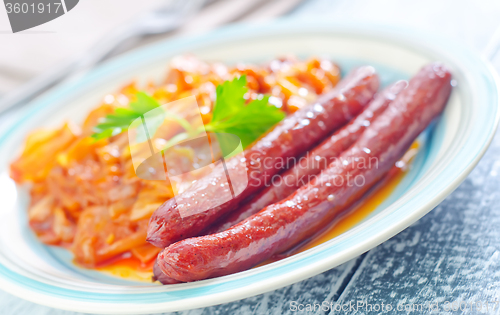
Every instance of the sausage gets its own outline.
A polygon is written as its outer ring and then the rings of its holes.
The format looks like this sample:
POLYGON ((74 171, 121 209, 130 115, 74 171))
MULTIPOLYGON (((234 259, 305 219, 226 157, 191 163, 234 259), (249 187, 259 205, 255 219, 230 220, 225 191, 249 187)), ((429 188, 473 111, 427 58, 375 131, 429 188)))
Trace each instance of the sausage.
POLYGON ((266 178, 277 174, 283 167, 283 159, 296 156, 309 149, 316 143, 324 138, 334 130, 344 125, 354 117, 359 114, 373 97, 379 85, 379 80, 373 67, 367 66, 355 69, 330 92, 322 96, 314 103, 292 114, 279 123, 269 132, 245 151, 245 159, 242 163, 241 158, 230 158, 224 166, 219 165, 208 175, 197 181, 183 193, 167 201, 155 211, 149 222, 147 240, 156 247, 165 247, 178 240, 197 235, 226 213, 235 209, 241 201, 264 186, 266 178), (222 200, 221 187, 224 187, 227 169, 240 176, 248 177, 248 183, 232 183, 231 191, 242 191, 228 201, 222 200), (219 205, 207 210, 203 207, 208 203, 219 205), (186 212, 190 215, 180 215, 186 212))
POLYGON ((154 265, 153 268, 153 275, 152 280, 153 282, 158 281, 163 284, 165 285, 168 284, 173 284, 180 283, 180 281, 173 279, 164 274, 161 270, 158 264, 158 261, 156 260, 154 265))
POLYGON ((335 216, 359 198, 391 169, 394 164, 406 151, 414 140, 444 108, 451 90, 451 75, 444 66, 435 63, 426 66, 414 77, 410 80, 408 87, 398 95, 394 101, 363 133, 357 141, 315 179, 299 189, 295 193, 278 203, 269 206, 252 216, 225 231, 215 234, 191 238, 180 241, 164 249, 158 256, 159 267, 168 276, 183 282, 195 281, 230 274, 247 269, 271 257, 292 247, 301 241, 306 239, 330 222, 335 216), (357 176, 362 176, 364 182, 356 181, 357 176))
POLYGON ((304 157, 299 159, 299 163, 287 171, 281 176, 281 180, 257 194, 249 203, 230 213, 229 217, 209 228, 205 234, 212 234, 223 231, 249 217, 269 205, 277 202, 292 194, 295 190, 309 182, 311 177, 314 178, 318 173, 329 165, 331 161, 351 146, 371 123, 376 118, 380 115, 395 98, 397 94, 403 90, 407 85, 407 81, 401 80, 391 85, 378 94, 362 112, 346 126, 336 132, 330 137, 325 140, 304 157))

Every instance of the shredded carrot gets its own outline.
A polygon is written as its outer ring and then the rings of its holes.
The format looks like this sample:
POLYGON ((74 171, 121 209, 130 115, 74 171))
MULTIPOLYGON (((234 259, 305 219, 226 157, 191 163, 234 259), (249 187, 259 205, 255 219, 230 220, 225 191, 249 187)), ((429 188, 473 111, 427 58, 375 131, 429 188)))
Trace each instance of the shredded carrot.
MULTIPOLYGON (((69 247, 75 256, 75 261, 81 265, 93 268, 126 252, 130 252, 143 263, 150 263, 161 250, 146 243, 146 231, 150 216, 161 204, 174 196, 172 188, 166 181, 147 181, 136 176, 131 158, 127 134, 123 133, 107 139, 94 141, 90 136, 101 119, 121 107, 127 107, 137 91, 143 90, 163 104, 191 95, 196 97, 204 123, 208 123, 211 118, 217 85, 236 76, 247 74, 248 99, 257 99, 262 92, 274 96, 272 103, 288 113, 298 109, 304 104, 316 98, 318 93, 324 93, 336 85, 340 76, 339 68, 328 60, 315 58, 303 62, 291 57, 276 59, 263 66, 241 64, 231 67, 218 63, 207 64, 191 56, 182 56, 173 59, 164 80, 159 83, 150 82, 142 87, 133 81, 115 93, 104 96, 100 105, 89 113, 80 127, 67 123, 59 128, 51 130, 36 130, 27 137, 23 153, 10 165, 10 176, 19 184, 30 183, 31 204, 28 211, 30 227, 36 232, 42 242, 69 247)), ((155 138, 169 139, 177 131, 165 124, 159 127, 155 138)), ((175 183, 178 190, 185 189, 192 181, 175 183)), ((186 119, 199 113, 184 113, 186 119)))

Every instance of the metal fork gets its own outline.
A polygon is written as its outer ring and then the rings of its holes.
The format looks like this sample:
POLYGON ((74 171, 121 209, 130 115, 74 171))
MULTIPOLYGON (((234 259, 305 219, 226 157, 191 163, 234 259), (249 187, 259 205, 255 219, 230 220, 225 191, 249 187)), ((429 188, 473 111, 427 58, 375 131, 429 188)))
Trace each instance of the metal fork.
POLYGON ((101 40, 91 49, 79 55, 70 61, 35 78, 13 92, 8 94, 0 100, 0 115, 6 111, 22 105, 69 76, 77 73, 81 73, 91 68, 103 60, 111 53, 121 46, 132 41, 150 35, 170 32, 178 28, 183 24, 185 20, 198 11, 210 1, 207 0, 171 0, 165 5, 149 13, 145 14, 134 22, 112 32, 101 40))
POLYGON ((20 88, 0 99, 0 116, 7 111, 21 106, 64 79, 69 80, 80 75, 96 65, 114 52, 126 45, 151 35, 170 33, 178 35, 191 33, 195 30, 202 30, 207 31, 224 24, 238 20, 246 22, 261 21, 285 14, 300 4, 304 0, 246 0, 242 1, 230 0, 170 0, 168 4, 140 17, 136 21, 113 32, 103 39, 88 52, 83 53, 70 62, 45 73, 30 81, 20 88), (197 12, 207 6, 207 9, 198 14, 197 12))

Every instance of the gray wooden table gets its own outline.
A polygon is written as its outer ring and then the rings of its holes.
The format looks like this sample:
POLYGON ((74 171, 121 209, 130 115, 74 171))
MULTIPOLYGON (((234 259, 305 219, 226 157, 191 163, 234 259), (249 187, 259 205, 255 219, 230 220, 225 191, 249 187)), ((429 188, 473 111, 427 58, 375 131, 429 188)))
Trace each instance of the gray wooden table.
MULTIPOLYGON (((178 313, 180 314, 286 314, 303 313, 326 314, 330 313, 361 314, 500 314, 500 286, 500 135, 497 134, 491 146, 479 164, 461 186, 435 209, 420 220, 393 238, 359 257, 338 267, 309 279, 278 290, 232 303, 178 313), (297 311, 299 303, 304 307, 316 304, 324 305, 313 312, 297 311), (327 303, 329 310, 324 310, 327 303)), ((290 18, 312 17, 333 20, 358 20, 388 23, 419 28, 452 37, 482 52, 500 23, 500 1, 491 2, 461 1, 409 1, 389 0, 383 1, 355 0, 312 0, 305 3, 291 14, 290 18)), ((36 305, 0 291, 0 313, 8 315, 29 314, 51 314, 72 315, 77 314, 36 305)), ((500 70, 500 55, 493 62, 500 70)))

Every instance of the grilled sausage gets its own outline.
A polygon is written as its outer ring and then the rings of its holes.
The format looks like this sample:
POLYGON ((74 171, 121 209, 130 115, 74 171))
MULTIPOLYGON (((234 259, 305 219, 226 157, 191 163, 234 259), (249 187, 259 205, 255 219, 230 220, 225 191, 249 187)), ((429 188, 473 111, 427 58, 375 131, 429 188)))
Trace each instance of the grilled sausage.
POLYGON ((153 282, 158 281, 163 284, 165 285, 168 284, 173 284, 180 283, 180 281, 178 281, 169 277, 163 273, 158 264, 158 261, 156 260, 154 265, 153 268, 153 275, 152 280, 153 282))
POLYGON ((414 140, 443 110, 451 90, 451 75, 444 66, 435 63, 426 66, 414 77, 410 80, 408 87, 397 96, 393 103, 367 128, 356 142, 314 180, 280 202, 269 206, 254 215, 225 231, 215 234, 186 239, 171 245, 163 250, 158 257, 158 265, 166 275, 177 280, 186 282, 226 275, 247 269, 271 257, 292 247, 326 225, 340 212, 345 209, 361 196, 388 172, 409 147, 414 140))
POLYGON ((246 204, 235 211, 230 213, 229 217, 211 227, 205 234, 211 234, 223 231, 249 217, 269 205, 277 202, 287 197, 300 187, 306 184, 322 170, 328 166, 334 158, 336 158, 356 141, 367 127, 380 115, 395 98, 397 94, 403 90, 407 85, 406 81, 401 80, 391 85, 378 94, 362 112, 346 126, 336 132, 311 151, 304 157, 299 159, 299 163, 287 171, 281 176, 279 182, 267 188, 259 193, 246 204))
POLYGON ((367 66, 355 69, 330 92, 322 96, 314 103, 294 113, 275 126, 271 131, 253 144, 250 148, 245 151, 245 164, 238 158, 229 159, 224 167, 219 166, 207 176, 197 181, 183 193, 167 201, 155 211, 150 220, 147 239, 150 243, 158 247, 165 247, 174 242, 185 238, 198 235, 221 216, 235 209, 240 202, 245 198, 264 187, 265 179, 278 173, 283 167, 283 159, 297 156, 310 148, 329 134, 347 123, 363 109, 373 97, 379 85, 379 80, 373 67, 367 66), (247 176, 248 183, 232 182, 230 187, 225 186, 227 168, 237 176, 247 176), (241 192, 228 201, 221 192, 221 186, 226 190, 237 191, 241 192), (205 210, 207 202, 220 205, 205 210), (190 215, 180 215, 186 212, 190 215))

